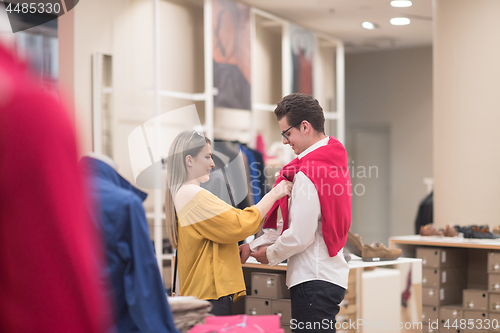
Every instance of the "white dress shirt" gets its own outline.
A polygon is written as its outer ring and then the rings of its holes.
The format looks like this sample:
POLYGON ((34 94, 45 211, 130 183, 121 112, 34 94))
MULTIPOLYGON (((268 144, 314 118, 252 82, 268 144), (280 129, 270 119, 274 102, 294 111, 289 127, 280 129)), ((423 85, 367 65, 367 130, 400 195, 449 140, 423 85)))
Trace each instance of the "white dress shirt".
MULTIPOLYGON (((277 225, 277 230, 272 229, 250 243, 250 247, 252 251, 261 246, 272 244, 265 250, 271 267, 288 258, 286 283, 289 288, 304 282, 314 280, 321 280, 333 283, 347 289, 349 268, 344 258, 342 248, 334 258, 329 256, 328 250, 323 238, 321 208, 318 193, 312 181, 302 172, 298 172, 294 177, 289 209, 289 228, 280 234, 283 226, 282 219, 277 225)), ((330 138, 326 137, 313 145, 300 154, 299 160, 312 151, 327 144, 330 138)))

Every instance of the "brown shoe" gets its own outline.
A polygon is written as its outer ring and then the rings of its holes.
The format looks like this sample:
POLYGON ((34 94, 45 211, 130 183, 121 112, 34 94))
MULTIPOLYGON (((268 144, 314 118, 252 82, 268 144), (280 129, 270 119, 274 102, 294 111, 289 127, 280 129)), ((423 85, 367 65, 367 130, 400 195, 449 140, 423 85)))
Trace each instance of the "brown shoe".
POLYGON ((495 226, 494 228, 493 226, 492 233, 496 234, 500 234, 500 226, 495 226))
POLYGON ((347 242, 345 246, 349 251, 355 255, 362 257, 362 252, 363 244, 359 235, 355 234, 349 230, 348 233, 347 242))
POLYGON ((433 225, 432 224, 428 224, 424 226, 421 226, 420 231, 420 235, 423 236, 442 236, 443 234, 444 233, 440 230, 435 229, 433 225))
POLYGON ((380 244, 377 246, 373 246, 365 244, 362 250, 362 260, 371 262, 374 261, 385 261, 394 260, 398 258, 402 253, 402 249, 387 249, 384 245, 380 244))
POLYGON ((444 236, 447 237, 454 237, 458 236, 458 232, 457 231, 454 227, 450 227, 448 224, 445 228, 444 232, 444 236))

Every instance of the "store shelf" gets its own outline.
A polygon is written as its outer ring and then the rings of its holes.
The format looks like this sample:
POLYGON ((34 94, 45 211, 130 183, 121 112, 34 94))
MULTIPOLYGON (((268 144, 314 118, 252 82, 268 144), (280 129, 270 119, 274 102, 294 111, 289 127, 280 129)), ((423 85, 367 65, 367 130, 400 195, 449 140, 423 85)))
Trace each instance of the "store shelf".
MULTIPOLYGON (((155 215, 154 213, 150 212, 151 213, 146 213, 146 218, 150 219, 154 219, 155 215)), ((167 219, 166 218, 166 216, 163 212, 162 217, 163 220, 167 219)))
POLYGON ((162 254, 161 257, 162 260, 173 260, 175 256, 174 254, 162 254))
MULTIPOLYGON (((351 254, 351 259, 348 264, 350 269, 363 268, 370 267, 387 266, 411 263, 421 262, 421 259, 415 258, 405 258, 401 257, 395 260, 386 261, 368 262, 362 261, 362 258, 351 254)), ((264 269, 277 270, 286 270, 287 264, 285 263, 281 263, 276 266, 270 266, 266 264, 262 264, 258 262, 255 258, 250 257, 244 265, 243 263, 243 267, 264 269)))
POLYGON ((473 248, 480 249, 496 249, 500 250, 500 239, 493 240, 491 239, 471 239, 459 237, 428 236, 412 235, 408 236, 399 236, 390 238, 389 243, 391 248, 396 248, 396 245, 414 245, 425 246, 448 247, 473 248))

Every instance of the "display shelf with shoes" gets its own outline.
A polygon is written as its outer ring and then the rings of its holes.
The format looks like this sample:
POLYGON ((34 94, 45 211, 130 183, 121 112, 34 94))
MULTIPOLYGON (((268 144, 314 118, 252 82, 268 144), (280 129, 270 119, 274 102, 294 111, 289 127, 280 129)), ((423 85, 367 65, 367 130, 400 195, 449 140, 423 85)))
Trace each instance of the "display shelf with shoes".
POLYGON ((361 237, 357 234, 355 234, 351 231, 349 231, 348 234, 347 242, 345 246, 346 249, 356 256, 361 257, 363 261, 371 262, 382 261, 394 260, 401 256, 401 251, 397 250, 391 250, 386 248, 383 244, 379 242, 375 242, 371 245, 367 244, 363 244, 361 237))

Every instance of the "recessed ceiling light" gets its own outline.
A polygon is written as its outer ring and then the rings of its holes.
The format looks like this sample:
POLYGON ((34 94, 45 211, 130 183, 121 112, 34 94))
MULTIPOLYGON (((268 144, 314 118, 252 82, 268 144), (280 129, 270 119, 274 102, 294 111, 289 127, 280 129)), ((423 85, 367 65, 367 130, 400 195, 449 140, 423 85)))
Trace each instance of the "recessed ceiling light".
POLYGON ((402 17, 397 17, 399 18, 392 18, 390 21, 391 24, 394 25, 406 25, 410 24, 410 19, 402 17))
POLYGON ((365 22, 362 23, 362 27, 366 29, 372 30, 376 28, 377 26, 373 23, 365 21, 365 22))
POLYGON ((391 1, 391 6, 396 7, 408 7, 412 6, 412 2, 407 0, 393 0, 395 1, 391 1))

